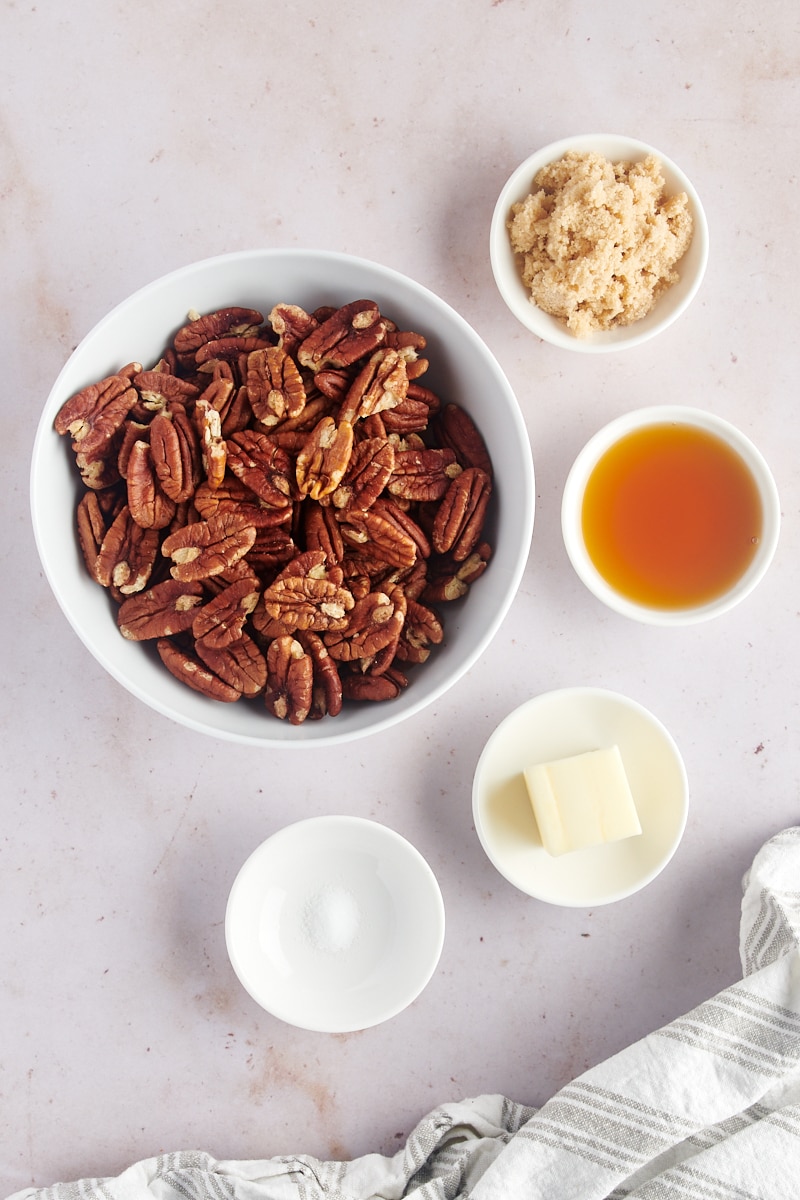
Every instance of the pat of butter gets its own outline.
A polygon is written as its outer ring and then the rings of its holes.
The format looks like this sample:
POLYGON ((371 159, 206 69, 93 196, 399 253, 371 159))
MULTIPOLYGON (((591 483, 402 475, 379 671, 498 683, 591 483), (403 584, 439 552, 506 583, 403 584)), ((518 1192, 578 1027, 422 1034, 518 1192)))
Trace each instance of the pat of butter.
POLYGON ((523 773, 544 848, 551 856, 558 856, 584 847, 618 841, 642 833, 641 826, 618 746, 614 746, 528 767, 523 773))

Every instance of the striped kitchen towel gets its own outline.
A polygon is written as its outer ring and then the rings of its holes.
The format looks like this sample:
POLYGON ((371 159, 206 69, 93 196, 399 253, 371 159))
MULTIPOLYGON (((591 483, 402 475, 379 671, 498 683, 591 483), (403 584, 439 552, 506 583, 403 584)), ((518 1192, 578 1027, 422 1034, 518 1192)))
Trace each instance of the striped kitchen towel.
POLYGON ((496 1094, 444 1105, 425 1117, 395 1156, 368 1155, 350 1162, 323 1162, 303 1154, 261 1161, 220 1161, 203 1152, 179 1152, 139 1162, 117 1177, 20 1191, 8 1200, 390 1200, 407 1196, 423 1200, 623 1200, 800 1200, 800 830, 798 826, 773 837, 759 852, 744 879, 740 939, 743 980, 577 1078, 536 1111, 496 1094))
POLYGON ((546 1197, 550 1200, 601 1200, 634 1197, 638 1200, 800 1200, 800 828, 789 828, 761 848, 744 880, 740 942, 744 979, 575 1080, 540 1108, 492 1164, 472 1193, 475 1200, 505 1197, 546 1197))

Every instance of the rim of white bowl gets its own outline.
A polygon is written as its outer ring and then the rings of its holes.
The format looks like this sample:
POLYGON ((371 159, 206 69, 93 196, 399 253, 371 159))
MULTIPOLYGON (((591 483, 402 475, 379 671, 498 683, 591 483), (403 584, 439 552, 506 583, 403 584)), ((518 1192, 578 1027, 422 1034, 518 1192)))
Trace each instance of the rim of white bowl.
MULTIPOLYGON (((102 668, 132 695, 160 714, 191 730, 227 741, 270 749, 302 750, 339 745, 383 732, 419 713, 441 698, 472 668, 493 641, 518 592, 529 555, 535 515, 535 478, 530 443, 520 404, 497 358, 474 328, 452 306, 427 287, 395 269, 369 259, 336 251, 307 248, 254 248, 215 255, 178 267, 138 288, 109 310, 83 337, 60 369, 42 410, 32 449, 29 494, 34 540, 45 577, 69 625, 102 668), (136 683, 115 661, 92 644, 79 614, 63 588, 51 560, 53 535, 46 532, 42 518, 42 489, 46 487, 45 448, 54 442, 53 420, 60 404, 71 393, 92 380, 81 378, 78 367, 92 341, 138 303, 165 288, 217 267, 242 265, 255 260, 264 267, 284 258, 298 263, 323 261, 346 268, 379 272, 388 282, 424 299, 427 304, 447 317, 476 345, 508 401, 508 416, 513 425, 516 443, 529 450, 520 454, 518 483, 520 490, 520 544, 505 571, 507 582, 502 603, 498 604, 486 623, 482 635, 451 676, 423 695, 411 686, 394 701, 385 703, 379 716, 374 705, 365 710, 360 724, 351 724, 346 730, 336 722, 341 718, 327 718, 293 727, 296 736, 270 736, 270 720, 265 718, 263 734, 245 734, 219 725, 204 713, 213 704, 214 710, 237 707, 217 704, 193 693, 195 713, 190 715, 136 683)), ((221 304, 237 301, 220 297, 221 304)))
POLYGON ((569 471, 562 496, 561 521, 564 546, 575 572, 592 594, 609 608, 620 614, 646 624, 666 626, 682 626, 700 623, 728 612, 746 598, 764 577, 772 561, 778 545, 781 523, 780 499, 776 483, 766 459, 748 436, 726 419, 705 410, 686 405, 657 405, 631 411, 616 418, 597 431, 582 448, 569 471), (639 605, 621 595, 609 585, 594 565, 586 550, 581 531, 581 511, 584 492, 590 474, 602 454, 620 438, 633 431, 652 425, 666 423, 691 424, 715 434, 728 444, 743 460, 757 485, 762 504, 763 530, 757 553, 747 570, 731 589, 718 598, 701 605, 675 610, 639 605))
POLYGON ((552 345, 578 353, 591 354, 616 352, 639 346, 670 327, 686 310, 701 286, 707 267, 709 252, 708 221, 700 198, 690 179, 673 159, 648 143, 622 134, 581 134, 564 138, 540 148, 523 161, 507 179, 496 202, 490 225, 490 261, 495 281, 501 296, 512 313, 524 327, 552 345), (651 154, 659 159, 670 192, 685 191, 689 199, 694 221, 694 232, 691 244, 679 266, 680 281, 660 297, 650 313, 631 325, 597 333, 588 338, 577 338, 568 331, 562 322, 536 307, 521 279, 506 225, 512 204, 523 200, 531 191, 534 176, 539 169, 573 149, 598 151, 611 161, 639 161, 651 154))

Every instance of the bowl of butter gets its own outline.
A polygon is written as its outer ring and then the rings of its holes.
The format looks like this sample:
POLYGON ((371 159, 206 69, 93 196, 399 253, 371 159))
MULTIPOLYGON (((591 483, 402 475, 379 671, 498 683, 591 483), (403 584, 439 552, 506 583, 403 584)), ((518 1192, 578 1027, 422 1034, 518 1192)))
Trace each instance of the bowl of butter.
POLYGON ((490 862, 507 881, 528 896, 557 905, 590 908, 628 898, 656 878, 671 860, 681 842, 688 814, 689 788, 683 757, 670 733, 650 711, 629 697, 599 687, 563 688, 534 697, 510 713, 490 736, 478 761, 473 782, 473 817, 478 838, 490 862))

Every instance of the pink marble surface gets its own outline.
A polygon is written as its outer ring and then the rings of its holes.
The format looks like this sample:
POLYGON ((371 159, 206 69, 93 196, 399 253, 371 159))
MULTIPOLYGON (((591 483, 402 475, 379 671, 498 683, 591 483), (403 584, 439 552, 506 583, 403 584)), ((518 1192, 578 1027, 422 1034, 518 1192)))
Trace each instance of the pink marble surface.
POLYGON ((507 0, 389 4, 236 4, 20 0, 2 5, 3 519, 4 732, 0 873, 0 1192, 119 1170, 161 1150, 199 1148, 225 1159, 304 1153, 343 1158, 396 1148, 419 1118, 440 1102, 491 1091, 537 1105, 573 1076, 737 978, 740 879, 760 843, 798 818, 798 500, 796 276, 800 239, 796 217, 800 44, 795 3, 562 4, 507 0), (201 737, 159 718, 108 678, 72 634, 43 578, 32 542, 27 493, 31 444, 45 396, 70 349, 111 306, 156 276, 201 257, 250 246, 321 247, 385 262, 438 292, 473 324, 503 364, 524 412, 537 470, 537 519, 530 559, 517 601, 490 650, 455 691, 400 729, 344 749, 272 756, 201 737), (774 569, 741 608, 707 626, 669 631, 634 625, 600 608, 572 574, 559 537, 560 492, 572 457, 595 428, 626 409, 662 400, 702 405, 739 424, 769 458, 783 498, 784 526, 774 569), (625 354, 585 358, 546 347, 513 322, 493 286, 486 247, 494 196, 517 163, 542 143, 585 130, 624 132, 653 144, 685 167, 704 201, 713 237, 708 277, 689 313, 662 338, 625 354), (222 925, 226 895, 240 863, 267 834, 298 817, 340 810, 379 819, 406 835, 430 861, 441 883, 449 920, 445 949, 433 981, 409 1010, 377 1029, 341 1037, 306 1033, 269 1018, 239 987, 226 958, 222 925), (557 909, 523 897, 495 873, 478 846, 470 818, 470 782, 481 746, 500 719, 531 694, 578 683, 625 691, 665 721, 685 756, 693 800, 685 840, 669 869, 637 897, 597 910, 557 909))

